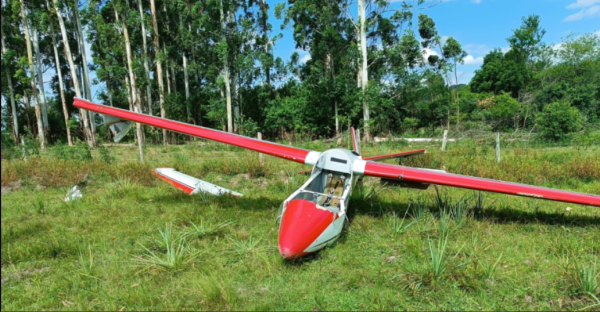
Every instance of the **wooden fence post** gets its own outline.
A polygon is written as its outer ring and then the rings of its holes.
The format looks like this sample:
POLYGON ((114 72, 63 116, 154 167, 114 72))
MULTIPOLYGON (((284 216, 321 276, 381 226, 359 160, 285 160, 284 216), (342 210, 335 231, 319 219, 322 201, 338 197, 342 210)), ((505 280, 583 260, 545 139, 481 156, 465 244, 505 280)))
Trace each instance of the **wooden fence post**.
POLYGON ((500 162, 500 138, 499 131, 496 136, 496 161, 499 162, 500 162))
MULTIPOLYGON (((264 162, 263 155, 262 153, 259 153, 259 161, 261 166, 264 166, 264 162)), ((258 140, 262 140, 262 133, 260 132, 258 132, 257 135, 258 140)))
POLYGON ((448 130, 444 130, 443 137, 442 147, 442 151, 446 151, 447 139, 448 130))

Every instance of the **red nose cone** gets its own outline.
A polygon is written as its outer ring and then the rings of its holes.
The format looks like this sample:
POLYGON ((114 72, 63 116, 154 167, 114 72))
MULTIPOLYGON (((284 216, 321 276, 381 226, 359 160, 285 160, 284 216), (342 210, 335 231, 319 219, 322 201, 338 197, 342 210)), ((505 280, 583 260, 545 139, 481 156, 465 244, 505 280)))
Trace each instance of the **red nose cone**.
POLYGON ((292 200, 288 205, 282 218, 281 223, 279 237, 279 249, 282 256, 286 259, 292 259, 304 256, 308 254, 305 250, 316 240, 335 219, 336 215, 329 211, 317 208, 315 203, 304 200, 292 200))

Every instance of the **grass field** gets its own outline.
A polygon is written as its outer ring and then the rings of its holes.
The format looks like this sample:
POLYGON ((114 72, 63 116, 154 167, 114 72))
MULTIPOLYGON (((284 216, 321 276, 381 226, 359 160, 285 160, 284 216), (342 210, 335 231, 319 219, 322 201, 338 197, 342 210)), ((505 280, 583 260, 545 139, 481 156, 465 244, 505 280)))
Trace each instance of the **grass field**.
MULTIPOLYGON (((295 173, 305 166, 266 156, 262 167, 256 153, 197 140, 186 145, 147 147, 147 164, 136 163, 136 147, 112 147, 92 151, 92 160, 55 149, 26 160, 3 160, 1 218, 2 310, 442 310, 599 310, 600 208, 590 207, 441 187, 422 191, 381 186, 377 179, 366 179, 350 201, 350 225, 336 244, 309 258, 293 262, 282 261, 277 249, 276 213, 283 200, 307 178, 295 173), (217 197, 205 195, 189 196, 157 180, 150 171, 157 166, 169 167, 245 194, 243 198, 217 197), (67 204, 63 200, 68 189, 79 183, 84 198, 67 204)), ((492 147, 474 142, 451 145, 445 154, 432 146, 429 153, 404 162, 408 165, 445 169, 449 172, 487 177, 600 195, 600 148, 516 148, 503 151, 502 161, 496 164, 492 147)), ((364 146, 365 156, 419 148, 425 145, 389 144, 364 146)), ((300 146, 321 151, 334 145, 312 141, 300 146)))

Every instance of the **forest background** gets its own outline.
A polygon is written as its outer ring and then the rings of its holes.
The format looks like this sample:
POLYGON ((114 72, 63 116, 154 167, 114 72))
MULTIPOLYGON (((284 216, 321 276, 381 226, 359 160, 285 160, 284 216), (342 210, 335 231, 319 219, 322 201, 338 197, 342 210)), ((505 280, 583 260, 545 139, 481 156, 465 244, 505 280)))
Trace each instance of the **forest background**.
MULTIPOLYGON (((291 0, 272 7, 263 0, 204 0, 200 1, 166 0, 2 0, 2 150, 22 142, 21 138, 44 150, 48 144, 75 144, 86 141, 91 148, 112 137, 100 116, 86 113, 73 107, 73 97, 92 99, 102 104, 251 136, 260 131, 269 139, 321 138, 337 136, 351 125, 362 129, 366 140, 391 134, 426 137, 439 136, 444 129, 464 134, 486 131, 534 134, 540 141, 600 143, 600 38, 598 33, 570 34, 558 43, 546 43, 542 17, 536 15, 524 16, 520 26, 506 39, 509 47, 490 50, 468 84, 460 84, 458 68, 468 56, 461 44, 451 36, 441 36, 435 22, 427 13, 439 9, 440 1, 317 1, 291 0), (281 28, 292 29, 296 50, 308 52, 303 56, 295 51, 288 60, 274 55, 274 48, 283 36, 270 22, 278 18, 281 28), (49 84, 44 79, 48 73, 54 73, 49 84)), ((168 144, 182 141, 174 133, 139 125, 129 136, 142 147, 144 143, 168 144)))

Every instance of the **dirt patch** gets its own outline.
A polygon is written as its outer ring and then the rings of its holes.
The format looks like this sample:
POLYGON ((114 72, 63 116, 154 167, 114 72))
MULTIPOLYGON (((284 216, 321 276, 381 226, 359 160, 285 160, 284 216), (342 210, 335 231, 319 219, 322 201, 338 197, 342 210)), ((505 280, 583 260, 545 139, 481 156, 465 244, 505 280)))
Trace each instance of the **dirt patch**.
POLYGON ((235 176, 230 180, 230 182, 232 186, 236 186, 243 180, 250 180, 251 177, 250 174, 239 174, 235 176))
POLYGON ((22 187, 20 181, 16 181, 18 182, 14 182, 7 184, 9 185, 3 186, 1 188, 1 195, 4 195, 18 190, 22 187))
POLYGON ((48 267, 42 267, 44 268, 34 269, 30 269, 20 272, 7 273, 3 273, 2 284, 9 282, 10 280, 14 280, 18 281, 21 280, 26 279, 33 276, 38 275, 46 271, 50 270, 50 268, 48 267))

